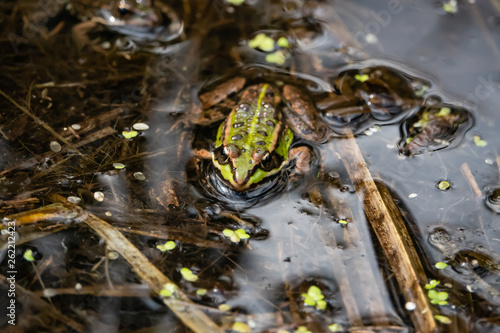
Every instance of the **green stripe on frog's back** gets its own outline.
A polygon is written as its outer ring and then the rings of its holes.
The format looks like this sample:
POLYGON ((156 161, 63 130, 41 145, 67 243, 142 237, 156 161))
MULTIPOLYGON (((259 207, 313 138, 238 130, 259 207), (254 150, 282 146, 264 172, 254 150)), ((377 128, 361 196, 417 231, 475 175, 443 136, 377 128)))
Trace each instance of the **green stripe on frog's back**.
MULTIPOLYGON (((282 128, 278 125, 280 121, 278 111, 274 102, 276 98, 266 96, 266 92, 270 91, 277 94, 276 89, 267 84, 263 84, 257 94, 250 92, 244 95, 238 106, 229 115, 224 129, 220 128, 220 140, 217 145, 224 143, 225 145, 234 144, 243 149, 251 150, 256 147, 271 151, 275 149, 276 143, 279 138, 282 128)), ((256 89, 255 86, 246 89, 256 89)))
MULTIPOLYGON (((250 126, 250 130, 249 133, 255 133, 256 131, 256 126, 259 122, 260 117, 262 108, 262 101, 265 95, 267 87, 269 86, 268 84, 264 84, 260 92, 257 103, 256 111, 253 116, 250 126)), ((252 136, 250 134, 246 142, 247 146, 249 146, 250 145, 252 140, 252 136)))

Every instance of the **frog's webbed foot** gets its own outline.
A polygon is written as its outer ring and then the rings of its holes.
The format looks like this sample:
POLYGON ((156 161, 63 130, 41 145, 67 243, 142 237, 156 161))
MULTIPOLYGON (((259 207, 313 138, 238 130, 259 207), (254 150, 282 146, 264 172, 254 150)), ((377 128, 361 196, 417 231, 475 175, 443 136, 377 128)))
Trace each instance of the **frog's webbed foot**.
POLYGON ((295 174, 303 175, 309 173, 311 169, 311 165, 313 164, 316 159, 316 155, 313 150, 305 146, 297 146, 299 147, 292 148, 289 152, 289 160, 295 159, 295 174))
POLYGON ((202 111, 200 116, 193 122, 197 124, 197 125, 206 126, 210 125, 221 120, 225 118, 225 114, 219 110, 214 109, 210 109, 208 110, 204 110, 202 111))
POLYGON ((339 95, 335 93, 329 93, 329 95, 325 98, 316 103, 317 107, 322 110, 329 109, 341 109, 363 104, 363 100, 357 97, 358 96, 353 96, 339 95))
POLYGON ((80 50, 91 43, 90 37, 89 37, 88 33, 97 26, 97 22, 93 21, 86 21, 88 22, 84 22, 76 24, 72 29, 72 37, 75 43, 80 50))
POLYGON ((203 112, 199 103, 194 103, 191 108, 182 114, 172 125, 166 133, 166 135, 180 128, 191 128, 193 125, 198 124, 198 120, 200 119, 200 116, 203 112))
POLYGON ((282 111, 286 119, 287 123, 299 137, 311 141, 318 142, 322 142, 326 140, 328 133, 328 131, 325 123, 321 120, 315 107, 311 100, 296 87, 288 85, 283 86, 283 93, 284 99, 288 107, 283 107, 282 111))

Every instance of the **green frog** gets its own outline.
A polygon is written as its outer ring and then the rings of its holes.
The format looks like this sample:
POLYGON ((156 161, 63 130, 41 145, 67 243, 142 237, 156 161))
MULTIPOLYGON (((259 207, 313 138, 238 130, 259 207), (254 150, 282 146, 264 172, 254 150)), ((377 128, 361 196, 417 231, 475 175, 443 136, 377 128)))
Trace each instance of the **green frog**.
POLYGON ((284 85, 281 90, 271 83, 261 82, 244 88, 246 80, 238 76, 220 85, 213 90, 199 96, 204 109, 203 123, 207 124, 221 119, 221 114, 214 110, 219 106, 224 105, 232 109, 218 128, 212 151, 201 150, 196 152, 197 156, 211 161, 212 168, 228 187, 239 193, 254 190, 264 183, 268 184, 273 179, 282 179, 274 176, 292 168, 294 173, 307 173, 314 155, 311 149, 305 146, 292 146, 295 137, 316 142, 324 142, 328 136, 327 127, 319 117, 310 98, 297 87, 292 85, 284 85), (231 102, 227 97, 240 91, 237 103, 231 102))

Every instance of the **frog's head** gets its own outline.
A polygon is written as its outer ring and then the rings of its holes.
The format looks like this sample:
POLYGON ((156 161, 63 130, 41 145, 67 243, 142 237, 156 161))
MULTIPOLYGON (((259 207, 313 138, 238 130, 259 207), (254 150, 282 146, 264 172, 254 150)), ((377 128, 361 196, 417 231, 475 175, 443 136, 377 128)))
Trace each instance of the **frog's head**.
POLYGON ((181 33, 183 29, 183 25, 178 15, 170 6, 163 4, 153 3, 153 0, 121 0, 104 3, 97 12, 98 21, 111 29, 123 34, 140 39, 152 39, 162 41, 167 41, 178 37, 181 33))
POLYGON ((255 184, 259 184, 265 178, 280 172, 288 162, 288 151, 294 135, 281 120, 281 116, 276 108, 279 103, 279 93, 277 89, 267 84, 259 84, 246 88, 238 106, 233 109, 226 121, 222 123, 218 130, 216 147, 212 154, 213 165, 220 170, 222 177, 228 181, 236 191, 245 191, 255 184))

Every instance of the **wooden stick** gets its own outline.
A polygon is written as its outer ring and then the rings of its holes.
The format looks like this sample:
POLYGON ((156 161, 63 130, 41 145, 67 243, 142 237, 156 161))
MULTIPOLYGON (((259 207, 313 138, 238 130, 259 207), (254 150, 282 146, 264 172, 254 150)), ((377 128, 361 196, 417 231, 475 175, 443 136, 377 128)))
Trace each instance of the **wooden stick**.
MULTIPOLYGON (((363 321, 369 320, 372 324, 383 327, 391 322, 387 317, 386 301, 386 287, 378 271, 373 271, 370 263, 372 259, 365 249, 366 245, 363 241, 362 234, 369 237, 368 227, 364 223, 365 219, 356 218, 352 210, 352 205, 344 199, 334 194, 338 189, 327 186, 322 196, 314 190, 318 186, 314 186, 309 192, 310 199, 317 207, 325 202, 333 208, 337 217, 347 218, 352 221, 347 228, 343 229, 341 236, 334 234, 331 228, 318 225, 318 234, 325 246, 336 250, 338 241, 347 247, 356 254, 350 252, 349 259, 350 265, 358 269, 339 272, 337 268, 334 271, 335 277, 339 282, 339 286, 349 319, 352 326, 363 327, 363 321), (352 278, 356 279, 356 287, 352 285, 352 278), (353 294, 354 289, 357 294, 355 298, 353 294)), ((332 142, 330 142, 326 151, 324 165, 338 164, 338 154, 335 150, 332 142)), ((361 207, 356 206, 357 214, 364 214, 361 207)), ((341 264, 334 267, 344 267, 341 260, 341 264)))
MULTIPOLYGON (((172 284, 173 282, 169 279, 155 266, 131 243, 117 230, 113 226, 75 205, 71 205, 73 209, 80 211, 79 217, 100 236, 112 248, 123 256, 133 267, 136 273, 149 284, 152 290, 159 294, 165 284, 172 284)), ((178 298, 171 297, 163 299, 164 303, 177 315, 182 322, 192 330, 200 333, 223 332, 207 315, 200 311, 197 307, 183 292, 178 289, 176 293, 178 298)))
POLYGON ((479 198, 483 196, 481 191, 467 163, 463 163, 461 167, 461 171, 462 173, 466 178, 471 188, 471 189, 475 196, 479 198))
POLYGON ((367 167, 361 152, 350 130, 345 139, 338 140, 337 147, 351 179, 356 186, 358 196, 364 204, 365 212, 373 228, 378 239, 381 244, 401 290, 407 302, 413 302, 417 308, 410 314, 417 332, 433 332, 436 328, 436 323, 432 315, 432 311, 427 302, 426 296, 421 286, 426 282, 414 267, 412 261, 418 258, 414 258, 405 245, 407 241, 403 240, 393 219, 367 167))
MULTIPOLYGON (((61 151, 56 153, 51 151, 47 152, 40 156, 31 158, 18 165, 13 166, 7 169, 0 172, 0 176, 18 169, 24 169, 32 167, 37 164, 41 160, 48 158, 52 158, 57 154, 63 153, 69 150, 67 146, 64 146, 61 151)), ((86 145, 103 138, 116 133, 117 131, 111 127, 107 127, 92 133, 83 139, 73 144, 72 147, 78 148, 82 146, 86 145)))
MULTIPOLYGON (((141 278, 147 282, 149 286, 155 293, 159 294, 166 284, 173 284, 173 282, 169 279, 155 266, 131 243, 114 227, 78 206, 73 204, 68 203, 62 204, 59 203, 39 208, 35 213, 29 212, 8 216, 7 218, 12 219, 16 219, 16 225, 27 223, 32 223, 43 220, 57 217, 62 218, 69 215, 73 218, 79 218, 95 231, 102 239, 106 241, 107 245, 122 255, 132 266, 134 270, 141 278)), ((192 302, 181 290, 177 289, 174 296, 163 298, 163 302, 174 312, 185 325, 195 332, 200 333, 222 333, 222 329, 215 324, 208 316, 198 309, 198 306, 192 302)))
POLYGON ((427 277, 423 266, 420 260, 404 221, 399 210, 394 201, 389 191, 385 185, 377 181, 376 185, 387 209, 403 243, 406 251, 411 259, 412 265, 417 277, 420 282, 427 283, 427 277))
MULTIPOLYGON (((119 115, 123 113, 123 108, 115 108, 107 112, 88 119, 85 119, 77 124, 80 125, 80 129, 75 131, 76 135, 81 135, 91 131, 96 128, 101 127, 105 124, 109 122, 113 121, 117 119, 119 115)), ((59 133, 67 139, 67 140, 71 140, 73 136, 76 136, 73 132, 68 133, 72 127, 68 125, 67 130, 59 133)))

